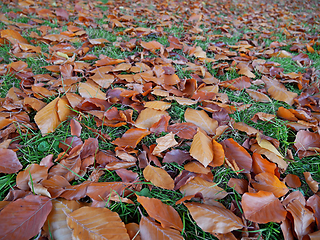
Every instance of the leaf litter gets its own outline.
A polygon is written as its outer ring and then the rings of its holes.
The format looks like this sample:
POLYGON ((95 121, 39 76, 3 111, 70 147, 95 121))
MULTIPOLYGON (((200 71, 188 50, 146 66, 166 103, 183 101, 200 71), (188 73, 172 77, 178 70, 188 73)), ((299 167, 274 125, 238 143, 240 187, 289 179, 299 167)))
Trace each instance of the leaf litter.
POLYGON ((316 30, 320 20, 319 8, 312 0, 302 4, 295 0, 283 5, 282 1, 273 5, 250 1, 237 4, 231 1, 212 2, 173 1, 153 4, 137 1, 44 2, 30 1, 6 1, 1 2, 0 19, 0 74, 1 78, 0 121, 0 164, 2 196, 0 204, 0 239, 29 239, 36 236, 47 239, 197 239, 201 234, 206 239, 269 239, 265 225, 269 223, 279 224, 272 239, 319 239, 319 180, 319 166, 319 93, 319 34, 316 30), (301 160, 307 165, 311 158, 316 158, 315 168, 306 167, 294 175, 293 170, 301 160), (27 144, 33 144, 42 155, 33 157, 27 144), (280 123, 286 131, 281 133, 280 123))

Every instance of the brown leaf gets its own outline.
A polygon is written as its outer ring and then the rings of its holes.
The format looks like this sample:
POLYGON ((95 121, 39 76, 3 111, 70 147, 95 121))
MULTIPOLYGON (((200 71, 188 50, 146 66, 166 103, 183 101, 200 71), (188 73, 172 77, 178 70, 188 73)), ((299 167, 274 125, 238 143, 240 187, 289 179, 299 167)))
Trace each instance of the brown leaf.
POLYGON ((294 146, 294 147, 298 153, 299 158, 301 159, 302 157, 314 155, 318 155, 318 152, 320 148, 320 137, 319 133, 314 132, 316 133, 306 131, 304 130, 300 130, 296 135, 294 146))
POLYGON ((255 101, 257 102, 261 102, 270 103, 271 101, 271 99, 265 94, 261 92, 251 89, 246 89, 246 91, 251 98, 255 101))
POLYGON ((181 165, 186 161, 192 159, 191 154, 190 156, 189 152, 178 149, 174 149, 166 153, 163 159, 163 162, 166 163, 176 162, 177 163, 180 165, 181 165))
POLYGON ((285 195, 289 190, 285 185, 284 183, 279 180, 276 176, 272 174, 267 172, 263 172, 255 176, 255 178, 256 182, 253 182, 251 183, 256 190, 268 191, 271 192, 278 198, 285 195))
POLYGON ((236 189, 234 190, 240 194, 243 194, 248 191, 248 181, 246 179, 242 179, 230 178, 227 185, 230 187, 236 189))
POLYGON ((164 228, 159 224, 152 220, 148 217, 144 217, 142 214, 141 218, 139 226, 140 226, 140 232, 141 240, 181 240, 185 239, 180 235, 180 232, 174 229, 168 228, 164 228))
POLYGON ((212 135, 216 134, 215 133, 215 131, 218 126, 218 122, 214 119, 210 118, 207 113, 203 110, 196 110, 191 108, 187 108, 184 115, 186 122, 195 124, 197 126, 204 130, 207 134, 212 135))
POLYGON ((211 163, 209 163, 209 166, 214 167, 220 166, 223 165, 225 157, 225 155, 224 150, 222 145, 213 139, 212 141, 213 151, 213 159, 211 163))
POLYGON ((148 165, 143 171, 143 175, 145 178, 147 180, 153 183, 155 186, 160 187, 166 189, 173 190, 174 188, 174 181, 166 171, 160 168, 151 166, 152 165, 148 165))
POLYGON ((278 198, 276 198, 271 192, 261 191, 257 192, 259 193, 246 193, 242 196, 242 200, 241 202, 245 217, 249 220, 255 222, 263 224, 270 222, 278 222, 278 223, 286 219, 287 212, 282 205, 278 198))
POLYGON ((183 194, 187 196, 189 195, 193 195, 199 192, 203 195, 204 198, 217 199, 221 199, 227 196, 227 192, 222 189, 223 188, 218 187, 216 183, 210 182, 207 181, 199 177, 196 177, 190 181, 179 189, 183 194))
POLYGON ((303 239, 303 237, 311 232, 312 228, 311 224, 315 221, 315 219, 312 212, 310 211, 301 204, 299 200, 295 200, 288 204, 287 209, 292 215, 294 223, 294 228, 295 232, 297 235, 298 239, 303 239))
POLYGON ((211 139, 207 136, 207 134, 199 129, 198 129, 196 134, 193 139, 190 150, 190 155, 197 160, 202 163, 204 167, 207 167, 210 162, 212 162, 214 156, 213 153, 213 148, 211 139))
POLYGON ((171 104, 167 102, 159 101, 149 101, 151 102, 146 102, 144 106, 147 108, 151 108, 155 110, 159 110, 164 111, 171 107, 171 104))
POLYGON ((147 108, 143 110, 142 110, 139 115, 137 119, 136 118, 135 126, 139 128, 146 129, 150 129, 152 126, 154 124, 160 120, 162 116, 169 116, 169 114, 165 111, 163 111, 155 110, 151 108, 147 108))
POLYGON ((212 234, 217 233, 225 234, 234 230, 243 228, 243 224, 242 220, 229 210, 214 206, 209 206, 209 205, 192 202, 184 203, 190 212, 192 217, 196 222, 199 227, 204 231, 212 234), (210 221, 207 220, 210 219, 210 221))
POLYGON ((93 182, 88 186, 87 191, 87 196, 88 196, 94 200, 99 201, 101 201, 108 197, 109 194, 113 191, 117 192, 120 196, 124 190, 124 189, 131 185, 130 183, 118 182, 96 182, 98 183, 93 182))
POLYGON ((119 146, 120 147, 130 147, 135 148, 137 144, 141 141, 141 139, 150 134, 150 133, 148 130, 139 128, 133 128, 126 131, 121 138, 118 138, 112 142, 114 144, 119 146))
POLYGON ((137 195, 137 201, 142 204, 142 205, 146 210, 150 217, 154 218, 155 219, 160 222, 163 228, 167 228, 171 227, 176 229, 180 231, 181 232, 183 228, 183 225, 181 219, 179 215, 174 208, 166 204, 165 204, 160 200, 155 198, 151 198, 140 196, 137 195))
POLYGON ((117 213, 113 212, 106 208, 102 208, 88 207, 85 206, 76 210, 71 213, 67 214, 67 223, 69 227, 72 231, 72 239, 92 239, 99 240, 101 239, 130 240, 130 239, 124 224, 117 213))
POLYGON ((62 199, 53 199, 52 202, 52 210, 48 216, 46 222, 44 226, 44 228, 46 232, 51 234, 53 238, 57 240, 68 239, 72 239, 72 232, 68 227, 66 219, 68 214, 81 207, 81 204, 77 201, 70 201, 62 199))
POLYGON ((308 200, 307 199, 306 206, 310 207, 313 211, 314 213, 314 217, 315 217, 318 228, 319 230, 320 224, 320 198, 319 196, 315 194, 316 195, 311 196, 308 200))
POLYGON ((0 239, 30 239, 38 234, 52 208, 52 204, 49 198, 35 195, 29 195, 24 198, 19 199, 7 205, 0 213, 0 239))
POLYGON ((12 174, 10 173, 15 173, 22 169, 23 166, 22 165, 19 161, 16 154, 13 150, 9 149, 0 149, 0 172, 3 173, 12 174))
POLYGON ((252 171, 256 174, 258 174, 264 172, 268 172, 272 174, 275 174, 276 164, 272 163, 265 159, 259 154, 254 152, 252 155, 253 162, 252 165, 252 171))
POLYGON ((153 155, 157 156, 162 157, 161 153, 169 148, 176 146, 178 143, 176 141, 172 132, 170 132, 170 133, 162 137, 156 139, 157 144, 152 153, 153 155))
POLYGON ((200 162, 196 161, 192 161, 184 165, 184 169, 188 171, 196 173, 205 174, 211 173, 211 171, 209 167, 207 167, 205 168, 200 162))
POLYGON ((80 123, 76 120, 75 119, 71 119, 70 124, 71 131, 71 135, 76 135, 74 136, 80 137, 82 128, 80 123))
POLYGON ((26 170, 19 172, 16 179, 17 187, 21 189, 26 191, 30 189, 29 184, 27 184, 31 181, 30 176, 31 176, 33 184, 34 183, 38 183, 42 181, 43 180, 47 179, 48 173, 48 167, 37 165, 39 164, 30 164, 26 169, 26 170))
POLYGON ((101 91, 98 87, 91 82, 87 81, 88 82, 83 82, 79 83, 79 88, 78 90, 81 97, 86 98, 95 98, 102 99, 102 100, 106 99, 106 94, 101 91))
POLYGON ((317 193, 319 188, 318 184, 320 184, 314 180, 313 179, 310 172, 303 172, 303 174, 308 185, 312 191, 313 193, 317 193))
POLYGON ((301 186, 301 182, 299 177, 296 175, 292 174, 288 174, 285 178, 284 180, 287 185, 292 188, 299 188, 301 186))
POLYGON ((234 161, 238 166, 242 173, 248 173, 251 171, 252 165, 252 159, 249 153, 241 146, 231 138, 230 138, 221 142, 222 147, 223 146, 226 158, 231 162, 234 161))
POLYGON ((168 131, 172 132, 177 135, 181 138, 186 139, 193 139, 193 138, 197 131, 197 127, 195 124, 191 123, 175 123, 177 124, 169 125, 168 127, 168 131))
POLYGON ((129 236, 131 240, 141 240, 140 236, 140 232, 139 225, 136 223, 129 223, 125 225, 126 228, 129 236))
POLYGON ((221 86, 225 88, 228 88, 232 90, 240 90, 249 88, 251 85, 250 78, 247 77, 247 76, 243 76, 241 77, 225 81, 219 83, 219 86, 221 86))
POLYGON ((289 105, 293 105, 294 101, 293 99, 297 97, 298 96, 297 93, 291 92, 283 88, 274 85, 267 89, 269 95, 273 98, 279 101, 281 101, 285 102, 289 105))

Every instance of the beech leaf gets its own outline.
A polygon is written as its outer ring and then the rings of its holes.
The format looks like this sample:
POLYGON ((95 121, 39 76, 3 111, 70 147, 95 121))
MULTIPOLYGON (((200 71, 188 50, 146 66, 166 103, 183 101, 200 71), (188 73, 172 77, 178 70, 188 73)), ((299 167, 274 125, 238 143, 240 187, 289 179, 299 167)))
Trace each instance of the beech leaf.
POLYGON ((174 186, 174 181, 166 171, 160 168, 151 166, 152 165, 148 165, 143 171, 143 176, 144 174, 145 179, 153 183, 155 186, 171 190, 173 190, 174 186))
POLYGON ((210 118, 207 113, 203 110, 196 110, 191 108, 187 108, 184 115, 186 122, 195 124, 197 126, 203 130, 208 134, 210 135, 214 135, 215 133, 215 131, 218 126, 218 122, 214 119, 210 118))

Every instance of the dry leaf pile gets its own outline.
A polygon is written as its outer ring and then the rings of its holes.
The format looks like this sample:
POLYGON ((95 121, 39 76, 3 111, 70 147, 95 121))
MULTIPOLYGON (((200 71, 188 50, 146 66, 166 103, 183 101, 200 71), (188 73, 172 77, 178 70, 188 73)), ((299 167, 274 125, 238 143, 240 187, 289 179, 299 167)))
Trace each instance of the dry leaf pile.
POLYGON ((4 1, 6 8, 14 7, 19 10, 0 13, 0 46, 9 48, 10 63, 0 56, 0 71, 1 81, 10 75, 19 80, 19 86, 11 87, 0 101, 0 174, 16 174, 16 183, 0 203, 0 239, 29 239, 37 235, 40 239, 191 239, 186 230, 185 221, 187 213, 202 230, 219 239, 262 239, 259 225, 271 222, 280 223, 284 239, 320 239, 320 196, 317 183, 310 172, 303 172, 304 180, 313 194, 308 196, 297 190, 302 184, 299 176, 285 172, 294 159, 319 155, 320 147, 319 121, 320 111, 318 73, 307 53, 320 54, 319 34, 310 34, 302 24, 319 25, 319 10, 305 3, 305 7, 314 12, 295 15, 289 10, 298 5, 294 2, 285 7, 253 1, 236 4, 231 1, 216 2, 186 1, 131 1, 110 1, 106 3, 98 1, 4 1), (234 113, 250 109, 253 104, 231 101, 225 91, 233 91, 235 95, 246 92, 253 102, 264 104, 279 102, 286 106, 274 109, 275 114, 259 112, 252 116, 252 122, 264 122, 269 125, 277 119, 285 120, 287 126, 294 134, 290 148, 281 148, 280 141, 245 123, 235 121, 232 117, 234 113), (58 154, 50 154, 37 163, 23 160, 19 136, 26 134, 30 140, 39 130, 44 137, 54 133, 63 125, 68 125, 69 135, 60 141, 58 154), (139 219, 124 222, 121 214, 109 207, 113 203, 138 206, 139 219), (159 199, 142 194, 145 188, 151 191, 167 190, 169 200, 176 193, 180 199, 175 203, 184 211, 179 211, 159 199), (292 59, 304 72, 285 73, 281 64, 267 60, 273 57, 292 59), (95 55, 95 49, 114 48, 127 54, 124 58, 111 57, 105 54, 95 55), (37 74, 28 63, 29 58, 44 59, 47 65, 42 67, 47 73, 37 74), (235 175, 223 186, 216 177, 217 169, 227 169, 235 175), (104 38, 93 38, 90 32, 93 28, 115 35, 114 42, 104 38), (242 35, 237 44, 231 45, 218 39, 242 35), (183 30, 181 37, 174 36, 168 29, 178 26, 183 30), (274 33, 286 35, 286 42, 274 41, 274 33), (240 144, 231 135, 236 132, 246 135, 240 144), (103 177, 110 173, 121 181, 102 181, 103 177), (178 119, 173 109, 174 105, 184 109, 178 119), (221 81, 231 70, 239 76, 221 81), (95 127, 86 125, 83 119, 94 118, 95 127), (179 76, 181 69, 190 73, 190 78, 179 76), (95 137, 83 137, 83 131, 90 131, 95 137), (14 21, 22 17, 29 20, 25 23, 14 21), (151 144, 146 139, 152 136, 157 140, 151 144), (51 28, 46 22, 54 23, 59 27, 51 28), (168 45, 160 43, 162 38, 167 38, 168 45), (207 48, 202 48, 198 42, 207 43, 207 48), (105 148, 99 143, 107 143, 110 148, 105 148), (119 131, 116 138, 110 133, 119 131), (42 45, 48 46, 48 51, 43 50, 42 45))

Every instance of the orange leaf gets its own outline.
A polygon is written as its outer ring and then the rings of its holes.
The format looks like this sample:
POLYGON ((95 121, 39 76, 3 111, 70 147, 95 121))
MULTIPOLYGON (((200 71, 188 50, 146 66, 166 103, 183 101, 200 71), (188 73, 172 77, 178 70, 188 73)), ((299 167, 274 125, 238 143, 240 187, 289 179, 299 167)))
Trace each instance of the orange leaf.
POLYGON ((190 212, 192 217, 196 222, 199 227, 204 231, 212 234, 217 233, 222 233, 222 234, 230 232, 234 230, 243 228, 243 224, 242 220, 229 210, 215 206, 213 206, 192 202, 184 203, 190 212))
POLYGON ((135 148, 137 144, 141 141, 141 139, 150 134, 150 133, 148 130, 139 128, 132 128, 125 132, 121 138, 118 138, 112 142, 112 143, 121 147, 130 147, 135 148))
POLYGON ((314 155, 319 155, 318 151, 320 150, 320 137, 319 133, 315 132, 309 132, 304 130, 300 130, 296 135, 294 146, 298 153, 299 158, 301 159, 302 157, 314 155))
POLYGON ((224 163, 225 155, 224 150, 222 145, 213 139, 212 141, 213 151, 213 158, 212 162, 209 163, 209 166, 214 167, 220 166, 224 163))
POLYGON ((276 176, 272 174, 267 172, 263 172, 255 176, 255 178, 256 182, 252 182, 253 187, 257 190, 267 191, 271 192, 278 198, 285 195, 289 190, 285 185, 284 183, 279 180, 276 176))
POLYGON ((20 35, 20 33, 14 30, 8 29, 4 30, 2 30, 1 33, 1 37, 6 39, 12 43, 13 44, 22 43, 29 44, 29 42, 24 38, 20 35))
POLYGON ((280 222, 285 220, 287 212, 282 205, 278 198, 277 198, 270 192, 260 191, 257 193, 246 193, 242 196, 242 200, 241 202, 245 217, 249 220, 255 222, 263 224, 270 222, 280 222))
POLYGON ((100 88, 95 85, 91 82, 87 81, 88 82, 83 82, 79 83, 79 88, 78 90, 81 97, 86 98, 91 98, 106 99, 106 94, 101 91, 100 88))
POLYGON ((213 151, 212 142, 210 138, 206 135, 207 134, 199 129, 198 129, 196 134, 193 139, 190 150, 190 155, 196 159, 203 164, 204 167, 207 167, 209 163, 213 160, 213 151))
POLYGON ((218 122, 214 119, 210 118, 207 113, 203 110, 196 110, 191 108, 187 108, 184 115, 186 122, 192 123, 204 130, 207 134, 212 135, 216 134, 215 133, 215 131, 218 126, 218 122))
POLYGON ((158 122, 161 118, 163 116, 169 116, 169 114, 165 111, 163 111, 155 110, 151 108, 147 108, 143 110, 142 110, 136 120, 135 125, 136 127, 146 129, 150 129, 154 123, 158 122))
POLYGON ((265 159, 259 154, 254 152, 252 156, 253 161, 252 168, 253 172, 256 174, 258 174, 264 172, 270 172, 268 173, 274 174, 277 166, 273 163, 272 163, 265 159))
POLYGON ((230 187, 236 189, 234 190, 240 194, 242 194, 248 191, 248 181, 244 179, 242 179, 230 178, 227 185, 230 187))
POLYGON ((45 222, 46 219, 52 208, 52 204, 49 198, 35 195, 29 195, 24 198, 22 198, 8 204, 0 213, 0 239, 30 239, 37 235, 45 222))
POLYGON ((48 167, 37 165, 39 164, 30 164, 26 169, 26 170, 19 172, 16 179, 17 187, 21 189, 26 191, 30 189, 29 184, 27 184, 31 181, 30 176, 31 174, 32 182, 34 183, 38 183, 42 181, 43 180, 47 179, 48 175, 48 167))
POLYGON ((150 240, 181 240, 185 239, 180 235, 180 232, 174 229, 168 228, 164 228, 149 217, 145 217, 142 215, 139 226, 140 226, 140 233, 141 239, 150 240))
POLYGON ((188 139, 193 139, 193 138, 197 131, 197 127, 195 124, 191 123, 175 123, 177 124, 169 125, 168 127, 168 131, 172 132, 177 135, 181 138, 188 139))
POLYGON ((251 171, 252 165, 252 159, 249 153, 241 146, 231 138, 230 138, 228 139, 227 139, 222 142, 221 143, 224 149, 225 155, 229 162, 235 161, 241 171, 243 169, 242 173, 248 173, 251 171))
POLYGON ((151 166, 152 165, 148 165, 143 171, 143 176, 144 174, 145 179, 153 183, 155 186, 160 187, 166 189, 173 190, 174 188, 174 181, 166 171, 160 168, 151 166))
POLYGON ((43 136, 44 135, 52 132, 56 129, 60 123, 59 115, 58 114, 57 106, 58 100, 61 98, 56 98, 38 112, 34 118, 34 119, 38 126, 43 136))
POLYGON ((180 217, 176 210, 172 207, 166 204, 165 204, 160 200, 155 198, 151 198, 140 196, 137 195, 137 201, 142 204, 142 205, 146 210, 150 217, 154 218, 155 219, 160 222, 163 228, 167 228, 171 227, 176 229, 180 231, 182 231, 183 227, 183 225, 180 217))
POLYGON ((22 165, 19 161, 16 154, 13 150, 9 149, 0 149, 0 172, 3 173, 12 174, 10 173, 15 173, 22 169, 23 166, 22 165))
POLYGON ((85 206, 76 210, 71 213, 67 214, 67 223, 69 227, 72 231, 72 239, 83 239, 94 240, 103 239, 126 240, 130 240, 130 239, 124 224, 121 220, 118 214, 106 208, 102 208, 88 207, 85 206))
POLYGON ((267 89, 269 95, 273 98, 279 101, 281 101, 285 102, 290 105, 293 105, 294 101, 292 100, 298 96, 297 93, 291 92, 283 88, 274 85, 267 89))
POLYGON ((160 110, 163 111, 168 109, 169 107, 170 109, 171 104, 167 102, 159 101, 148 101, 150 102, 146 102, 144 106, 147 108, 151 108, 156 110, 160 110))

